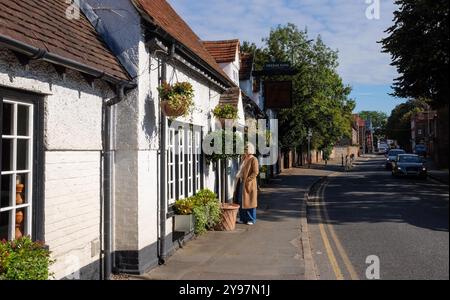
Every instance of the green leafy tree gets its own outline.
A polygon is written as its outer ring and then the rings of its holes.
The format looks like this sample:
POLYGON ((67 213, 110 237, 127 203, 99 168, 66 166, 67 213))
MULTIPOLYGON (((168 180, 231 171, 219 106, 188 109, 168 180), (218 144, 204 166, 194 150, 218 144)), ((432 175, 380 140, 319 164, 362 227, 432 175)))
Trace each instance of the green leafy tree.
POLYGON ((430 101, 422 98, 415 100, 410 100, 395 107, 387 121, 386 128, 386 133, 390 140, 391 139, 396 140, 400 147, 411 150, 410 148, 411 144, 411 118, 413 114, 422 111, 426 110, 430 101))
POLYGON ((400 76, 394 81, 394 95, 404 98, 412 98, 425 97, 432 100, 432 105, 437 107, 448 104, 449 94, 449 34, 449 0, 398 0, 394 3, 400 7, 394 14, 394 25, 385 31, 390 35, 381 41, 384 52, 392 54, 392 65, 396 67, 400 76))
POLYGON ((360 111, 359 116, 365 120, 371 119, 374 130, 374 141, 375 145, 380 139, 385 139, 386 137, 386 126, 388 118, 388 116, 386 113, 379 111, 360 111))
POLYGON ((255 49, 256 46, 244 43, 244 49, 251 48, 258 54, 256 65, 262 66, 269 61, 289 61, 299 73, 292 77, 280 77, 271 79, 288 80, 293 80, 293 108, 281 110, 278 116, 279 122, 279 141, 282 148, 286 149, 306 145, 308 128, 313 130, 312 146, 317 149, 323 149, 329 147, 342 138, 351 136, 352 111, 355 107, 355 102, 348 98, 352 88, 344 85, 336 70, 338 66, 338 53, 325 45, 320 36, 313 40, 309 38, 307 30, 300 30, 293 24, 288 24, 284 26, 279 26, 271 30, 269 37, 263 39, 265 46, 261 49, 255 49))

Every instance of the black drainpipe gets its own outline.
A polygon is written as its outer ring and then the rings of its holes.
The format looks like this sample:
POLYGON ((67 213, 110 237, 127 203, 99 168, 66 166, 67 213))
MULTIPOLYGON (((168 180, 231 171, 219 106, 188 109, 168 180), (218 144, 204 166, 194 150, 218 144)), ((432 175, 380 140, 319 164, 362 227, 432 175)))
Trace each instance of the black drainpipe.
POLYGON ((112 191, 113 187, 112 176, 113 151, 111 148, 113 142, 112 137, 113 126, 112 119, 112 107, 122 101, 124 97, 124 86, 120 84, 117 88, 117 92, 116 97, 104 102, 104 114, 105 118, 104 125, 104 175, 103 179, 104 191, 104 201, 103 205, 104 211, 104 220, 103 227, 104 234, 103 241, 104 247, 103 251, 104 257, 104 272, 103 277, 106 281, 110 279, 112 271, 112 250, 111 252, 112 230, 111 222, 112 216, 112 191))
MULTIPOLYGON (((167 210, 166 187, 167 182, 166 179, 166 117, 160 108, 160 118, 161 122, 160 131, 160 152, 160 191, 159 200, 160 198, 159 207, 159 223, 160 221, 159 228, 160 228, 159 235, 159 244, 158 263, 161 265, 165 264, 167 254, 166 245, 166 232, 167 210)), ((159 84, 160 86, 167 81, 167 63, 173 59, 175 52, 175 44, 172 44, 169 49, 169 53, 168 57, 163 57, 161 65, 161 72, 159 80, 159 84)), ((159 97, 159 101, 161 101, 160 96, 159 97)))

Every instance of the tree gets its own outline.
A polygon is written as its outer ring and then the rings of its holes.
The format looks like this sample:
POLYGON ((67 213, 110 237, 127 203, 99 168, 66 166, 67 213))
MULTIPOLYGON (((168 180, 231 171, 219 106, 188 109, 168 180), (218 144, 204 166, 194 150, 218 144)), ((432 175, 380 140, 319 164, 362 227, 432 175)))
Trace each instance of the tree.
MULTIPOLYGON (((336 70, 338 66, 338 53, 325 45, 320 36, 311 41, 306 30, 301 31, 293 24, 288 24, 284 26, 279 26, 271 30, 269 37, 264 39, 265 47, 258 50, 257 65, 261 66, 268 61, 290 61, 299 74, 292 77, 280 78, 293 81, 293 108, 281 110, 278 115, 279 123, 279 138, 280 146, 285 149, 291 149, 306 144, 308 128, 313 130, 312 146, 317 149, 323 149, 329 147, 342 138, 351 136, 352 112, 355 106, 355 102, 348 98, 352 88, 344 85, 336 70)), ((244 48, 254 47, 248 44, 244 44, 244 48)))
POLYGON ((449 33, 449 0, 398 0, 394 2, 400 7, 394 14, 394 25, 385 31, 390 35, 382 40, 383 52, 392 54, 392 65, 396 67, 400 76, 394 81, 394 95, 403 98, 414 98, 425 97, 432 100, 432 105, 436 107, 448 105, 449 93, 449 33))
POLYGON ((379 111, 361 111, 360 113, 359 111, 359 116, 365 120, 369 120, 369 118, 372 122, 373 127, 374 131, 374 143, 376 143, 380 140, 386 138, 386 126, 388 118, 388 116, 386 113, 379 111))
POLYGON ((418 112, 423 111, 427 109, 429 100, 420 98, 416 100, 410 100, 395 107, 387 121, 386 128, 386 132, 387 136, 391 139, 397 140, 399 146, 405 149, 409 149, 411 144, 411 119, 412 115, 418 112))

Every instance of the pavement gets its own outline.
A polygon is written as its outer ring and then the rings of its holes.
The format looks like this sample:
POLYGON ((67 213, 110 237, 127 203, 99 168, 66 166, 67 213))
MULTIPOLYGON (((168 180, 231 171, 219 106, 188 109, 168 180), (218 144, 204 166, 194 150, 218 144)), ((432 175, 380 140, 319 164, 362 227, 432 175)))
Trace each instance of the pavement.
POLYGON ((429 177, 435 180, 448 185, 449 183, 449 170, 447 169, 441 169, 437 168, 433 161, 429 160, 427 161, 428 173, 429 177))
POLYGON ((310 279, 315 276, 311 272, 311 262, 308 258, 308 251, 303 252, 303 247, 308 246, 309 238, 305 240, 305 230, 302 218, 305 214, 305 193, 312 184, 324 176, 331 174, 333 170, 320 167, 308 169, 296 168, 288 170, 263 188, 259 195, 258 221, 254 226, 237 224, 236 230, 232 232, 210 232, 187 243, 171 257, 167 261, 165 265, 159 267, 141 277, 142 279, 157 280, 288 280, 310 279))
POLYGON ((379 279, 449 279, 449 196, 448 185, 432 180, 424 180, 412 178, 395 178, 384 169, 383 158, 376 156, 366 156, 355 163, 355 167, 349 172, 340 172, 332 174, 317 188, 316 197, 310 200, 308 208, 308 225, 311 238, 312 252, 320 279, 367 279, 366 273, 369 267, 375 266, 373 258, 378 260, 379 279))

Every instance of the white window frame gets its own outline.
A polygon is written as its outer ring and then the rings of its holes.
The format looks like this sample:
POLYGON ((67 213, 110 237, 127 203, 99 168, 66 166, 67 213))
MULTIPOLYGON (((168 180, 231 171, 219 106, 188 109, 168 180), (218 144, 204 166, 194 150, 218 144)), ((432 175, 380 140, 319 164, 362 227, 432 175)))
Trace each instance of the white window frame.
POLYGON ((195 187, 194 189, 196 194, 201 188, 201 170, 202 172, 201 163, 201 158, 200 160, 201 154, 201 131, 195 130, 194 133, 194 150, 195 156, 194 160, 195 168, 195 187))
POLYGON ((184 199, 186 195, 185 194, 186 190, 185 175, 185 143, 184 144, 185 136, 185 130, 182 128, 180 128, 177 133, 178 137, 178 146, 177 150, 178 158, 178 199, 184 199))
POLYGON ((17 209, 23 209, 25 212, 24 217, 23 236, 32 235, 32 227, 33 187, 33 152, 34 130, 34 104, 12 100, 5 98, 3 101, 3 105, 8 104, 13 106, 12 135, 2 135, 2 140, 12 140, 12 170, 5 171, 1 170, 1 175, 2 177, 6 175, 12 177, 11 184, 10 202, 9 206, 0 208, 0 213, 9 212, 8 239, 11 240, 15 238, 15 217, 17 209), (17 170, 17 140, 26 140, 28 152, 27 155, 27 170, 17 170), (28 136, 23 136, 17 135, 18 123, 18 106, 26 106, 28 109, 28 136), (26 182, 22 182, 25 186, 25 195, 24 199, 26 203, 20 205, 16 205, 16 185, 17 175, 26 175, 26 182))
POLYGON ((175 129, 169 127, 168 131, 167 142, 167 159, 168 157, 167 164, 167 197, 169 204, 175 203, 176 198, 176 193, 175 184, 176 180, 175 165, 175 142, 176 134, 175 129))
POLYGON ((193 162, 193 153, 194 155, 193 148, 193 134, 191 129, 187 131, 187 160, 187 178, 188 192, 187 196, 190 197, 194 195, 194 184, 193 171, 194 167, 193 162))

